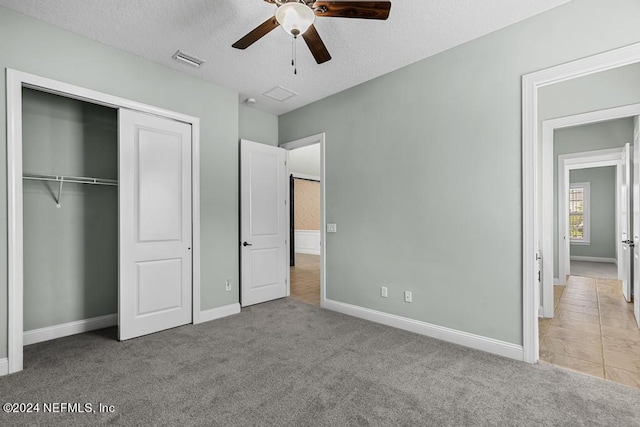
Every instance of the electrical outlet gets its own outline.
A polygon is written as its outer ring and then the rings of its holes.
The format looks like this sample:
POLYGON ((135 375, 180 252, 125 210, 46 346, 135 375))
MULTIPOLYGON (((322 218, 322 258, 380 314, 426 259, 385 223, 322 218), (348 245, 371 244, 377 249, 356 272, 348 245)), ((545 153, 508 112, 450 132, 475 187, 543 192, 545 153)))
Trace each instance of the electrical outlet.
POLYGON ((227 279, 225 283, 225 287, 226 291, 231 291, 231 284, 230 279, 227 279))
POLYGON ((388 288, 384 286, 381 286, 381 297, 386 298, 388 297, 388 288))
POLYGON ((333 223, 328 223, 327 226, 327 230, 325 230, 329 233, 336 233, 337 231, 337 224, 333 223))
POLYGON ((405 291, 404 294, 404 301, 408 303, 411 303, 412 301, 412 292, 410 291, 405 291))

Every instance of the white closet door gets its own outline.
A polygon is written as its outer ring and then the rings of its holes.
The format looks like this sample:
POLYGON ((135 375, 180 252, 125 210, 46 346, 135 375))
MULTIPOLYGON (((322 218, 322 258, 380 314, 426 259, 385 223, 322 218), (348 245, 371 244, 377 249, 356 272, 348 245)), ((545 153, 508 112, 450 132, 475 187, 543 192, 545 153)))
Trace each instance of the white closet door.
POLYGON ((192 138, 190 125, 125 109, 119 109, 119 236, 120 241, 119 326, 119 339, 124 340, 186 324, 192 322, 192 264, 191 245, 192 239, 191 218, 191 146, 192 138))

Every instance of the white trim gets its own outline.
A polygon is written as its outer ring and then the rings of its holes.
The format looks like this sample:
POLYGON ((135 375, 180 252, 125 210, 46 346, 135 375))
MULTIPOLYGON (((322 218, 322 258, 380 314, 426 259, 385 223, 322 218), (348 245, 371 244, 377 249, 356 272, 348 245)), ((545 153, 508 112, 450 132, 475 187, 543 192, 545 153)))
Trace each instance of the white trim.
MULTIPOLYGON (((524 362, 536 363, 539 357, 538 328, 537 313, 540 304, 535 255, 540 249, 540 208, 542 203, 539 199, 538 173, 537 169, 539 165, 537 152, 539 148, 538 133, 538 89, 545 86, 630 64, 640 62, 640 42, 627 46, 528 74, 522 77, 522 174, 523 242, 523 338, 524 362)), ((549 258, 550 254, 543 254, 543 259, 549 258)))
POLYGON ((0 361, 0 376, 4 376, 8 375, 9 371, 9 366, 8 359, 6 358, 1 358, 0 361))
POLYGON ((192 321, 198 324, 200 309, 200 203, 200 179, 199 168, 200 120, 196 117, 163 109, 66 83, 7 68, 6 72, 7 120, 7 170, 8 284, 8 358, 9 374, 23 370, 23 241, 22 160, 22 87, 28 87, 66 97, 115 108, 126 108, 186 123, 192 125, 192 263, 193 267, 192 286, 192 321))
MULTIPOLYGON (((326 221, 325 172, 325 133, 320 133, 281 144, 280 147, 289 150, 300 148, 318 143, 320 144, 320 228, 321 232, 320 247, 320 306, 325 308, 326 294, 326 221)), ((290 295, 290 267, 287 270, 287 295, 290 295)), ((288 238, 287 254, 289 254, 289 247, 290 243, 288 238)))
POLYGON ((191 123, 192 129, 192 205, 191 209, 192 213, 192 295, 192 323, 196 324, 200 323, 201 303, 201 251, 200 204, 200 120, 197 118, 191 123))
POLYGON ((300 173, 293 172, 289 175, 291 175, 295 178, 302 179, 312 180, 320 182, 321 180, 322 179, 318 176, 304 174, 300 173))
POLYGON ((32 330, 23 332, 23 345, 28 345, 68 336, 104 328, 115 326, 118 324, 118 313, 85 319, 66 323, 32 330))
POLYGON ((614 258, 599 257, 583 256, 576 256, 572 255, 570 258, 571 261, 597 262, 600 263, 608 263, 617 264, 617 260, 614 258))
POLYGON ((114 108, 125 108, 161 117, 168 118, 189 124, 199 122, 199 118, 181 113, 156 107, 89 89, 40 76, 16 70, 7 68, 6 73, 14 78, 14 83, 19 83, 23 86, 65 97, 79 100, 114 108))
POLYGON ((523 350, 522 346, 486 337, 436 325, 412 319, 370 309, 327 299, 324 308, 363 319, 412 332, 460 345, 484 351, 506 357, 518 360, 523 360, 523 350))
POLYGON ((319 250, 309 249, 297 248, 296 250, 295 248, 295 253, 305 254, 314 255, 321 255, 321 251, 318 249, 319 250))
POLYGON ((23 268, 23 216, 22 207, 23 203, 22 180, 22 82, 19 76, 7 69, 6 74, 7 120, 7 183, 8 258, 8 299, 7 303, 8 319, 8 373, 14 373, 23 369, 23 268))
POLYGON ((233 303, 231 304, 206 310, 200 311, 199 314, 200 323, 206 322, 236 314, 241 313, 241 307, 239 303, 233 303))

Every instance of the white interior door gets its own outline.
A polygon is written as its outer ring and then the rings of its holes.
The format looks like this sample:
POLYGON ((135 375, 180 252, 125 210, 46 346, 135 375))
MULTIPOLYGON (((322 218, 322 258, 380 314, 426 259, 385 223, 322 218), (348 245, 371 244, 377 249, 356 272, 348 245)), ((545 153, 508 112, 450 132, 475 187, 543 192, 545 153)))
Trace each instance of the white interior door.
POLYGON ((637 115, 634 119, 634 135, 633 158, 633 232, 634 239, 633 254, 633 286, 632 290, 634 303, 634 314, 639 328, 640 326, 640 233, 640 119, 637 115))
POLYGON ((622 291, 626 301, 631 301, 632 290, 631 268, 632 270, 632 258, 631 231, 632 207, 631 203, 632 189, 631 173, 632 169, 631 164, 632 161, 630 145, 628 142, 624 147, 622 167, 622 177, 620 201, 620 206, 621 210, 620 215, 620 225, 622 246, 621 246, 622 278, 622 291))
POLYGON ((186 324, 192 322, 192 265, 191 244, 192 240, 191 215, 192 182, 191 177, 191 148, 192 140, 191 125, 125 109, 119 109, 119 223, 120 255, 119 312, 119 339, 124 340, 186 324))
POLYGON ((242 140, 241 145, 241 271, 241 303, 243 307, 287 296, 286 280, 288 265, 287 242, 288 236, 288 212, 287 199, 286 150, 268 145, 242 140))

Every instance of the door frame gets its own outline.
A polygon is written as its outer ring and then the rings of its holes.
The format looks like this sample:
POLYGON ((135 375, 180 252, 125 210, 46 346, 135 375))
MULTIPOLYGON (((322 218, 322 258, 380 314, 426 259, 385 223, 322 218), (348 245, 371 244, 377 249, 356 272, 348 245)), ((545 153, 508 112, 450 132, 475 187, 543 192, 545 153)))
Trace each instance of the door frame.
POLYGON ((200 182, 199 148, 200 128, 199 118, 163 109, 85 88, 16 70, 6 68, 7 128, 7 237, 8 299, 7 303, 8 319, 8 351, 7 355, 8 373, 14 373, 23 369, 23 216, 22 149, 22 88, 24 87, 117 109, 125 108, 186 123, 192 125, 192 320, 194 324, 199 323, 200 299, 200 182))
MULTIPOLYGON (((567 154, 558 156, 557 201, 558 211, 558 237, 557 248, 553 248, 553 238, 551 233, 544 233, 543 238, 543 252, 554 254, 553 250, 545 250, 546 246, 557 250, 558 256, 559 277, 558 278, 559 284, 564 284, 566 275, 570 274, 570 258, 567 258, 569 242, 560 238, 568 233, 569 218, 568 213, 568 191, 570 184, 569 174, 571 170, 612 166, 616 166, 615 197, 615 214, 616 260, 620 257, 622 243, 619 238, 620 228, 621 201, 619 197, 622 183, 622 166, 625 147, 617 148, 567 154)), ((545 274, 542 292, 542 317, 553 317, 553 287, 555 280, 552 267, 545 274)), ((553 194, 546 194, 543 189, 543 198, 553 197, 553 194)), ((618 276, 620 279, 621 263, 618 262, 618 276)), ((553 262, 553 254, 551 258, 553 262)))
POLYGON ((538 285, 536 256, 540 253, 541 247, 540 235, 542 208, 539 179, 541 168, 538 151, 542 148, 538 133, 538 89, 549 85, 640 62, 640 42, 524 75, 522 79, 522 230, 523 296, 522 300, 523 360, 529 363, 536 363, 539 357, 538 328, 538 310, 540 303, 540 289, 538 285))
MULTIPOLYGON (((294 140, 281 144, 280 147, 290 151, 297 148, 300 148, 320 143, 320 249, 320 306, 324 308, 326 303, 326 229, 325 176, 325 132, 294 140)), ((290 267, 287 270, 287 296, 290 296, 290 267)), ((288 163, 287 164, 287 176, 291 174, 288 163)), ((290 239, 287 239, 287 246, 291 245, 290 239)), ((288 254, 291 247, 287 247, 288 254)))

